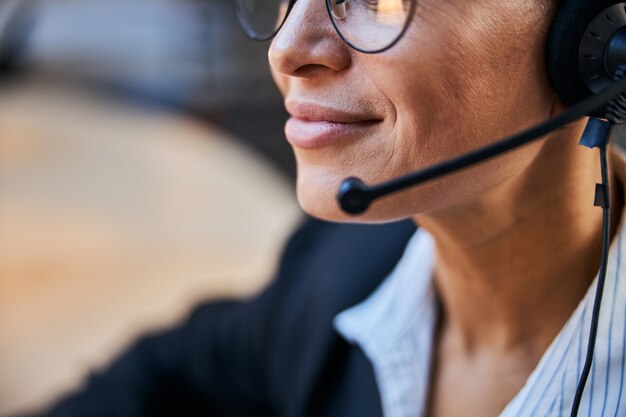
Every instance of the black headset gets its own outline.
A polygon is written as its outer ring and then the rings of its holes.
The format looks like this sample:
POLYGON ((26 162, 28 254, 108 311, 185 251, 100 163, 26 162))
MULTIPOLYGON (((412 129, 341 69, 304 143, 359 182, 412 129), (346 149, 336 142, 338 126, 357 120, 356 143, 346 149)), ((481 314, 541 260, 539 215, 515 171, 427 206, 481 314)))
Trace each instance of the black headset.
POLYGON ((546 59, 548 76, 552 86, 561 100, 571 108, 542 124, 474 151, 378 185, 368 186, 357 178, 348 178, 342 182, 337 197, 338 203, 347 214, 357 215, 366 211, 372 202, 385 196, 479 163, 541 138, 555 130, 586 116, 591 117, 579 144, 592 148, 599 148, 601 165, 602 183, 596 185, 595 205, 603 208, 602 255, 593 307, 586 359, 577 386, 570 417, 577 417, 579 408, 592 364, 607 267, 610 238, 610 196, 607 154, 607 147, 615 126, 623 124, 626 119, 626 3, 613 0, 562 0, 550 31, 546 46, 546 59))
POLYGON ((578 103, 594 94, 600 93, 612 84, 619 65, 626 64, 626 3, 612 0, 566 0, 560 7, 553 23, 547 43, 546 54, 547 69, 550 81, 557 94, 566 104, 571 105, 578 103))

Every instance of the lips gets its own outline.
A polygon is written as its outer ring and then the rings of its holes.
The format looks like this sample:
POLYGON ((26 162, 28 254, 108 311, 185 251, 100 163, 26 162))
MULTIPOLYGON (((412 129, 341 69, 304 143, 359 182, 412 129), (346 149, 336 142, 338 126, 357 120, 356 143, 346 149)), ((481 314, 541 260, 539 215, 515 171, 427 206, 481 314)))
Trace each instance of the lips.
POLYGON ((367 112, 353 112, 344 110, 339 107, 316 103, 290 101, 286 101, 286 107, 291 117, 286 123, 285 132, 287 139, 293 146, 310 149, 328 146, 364 134, 377 124, 381 122, 382 118, 367 112))

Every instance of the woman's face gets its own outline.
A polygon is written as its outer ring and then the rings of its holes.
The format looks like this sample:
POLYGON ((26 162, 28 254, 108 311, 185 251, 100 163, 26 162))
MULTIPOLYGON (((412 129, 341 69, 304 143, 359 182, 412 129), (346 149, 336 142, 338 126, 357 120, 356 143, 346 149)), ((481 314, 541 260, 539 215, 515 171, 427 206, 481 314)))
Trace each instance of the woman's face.
POLYGON ((270 47, 269 58, 275 80, 285 99, 286 108, 291 115, 285 129, 287 138, 294 150, 298 168, 297 191, 299 202, 309 214, 328 220, 382 222, 452 207, 479 197, 488 190, 501 186, 528 167, 540 148, 540 143, 528 146, 486 163, 378 201, 360 218, 347 217, 338 207, 335 196, 342 180, 355 175, 368 184, 381 182, 442 161, 538 123, 549 117, 557 100, 548 84, 544 63, 544 47, 552 15, 545 0, 418 0, 416 13, 406 34, 394 48, 380 54, 366 55, 353 50, 341 40, 330 22, 323 0, 298 0, 270 47))

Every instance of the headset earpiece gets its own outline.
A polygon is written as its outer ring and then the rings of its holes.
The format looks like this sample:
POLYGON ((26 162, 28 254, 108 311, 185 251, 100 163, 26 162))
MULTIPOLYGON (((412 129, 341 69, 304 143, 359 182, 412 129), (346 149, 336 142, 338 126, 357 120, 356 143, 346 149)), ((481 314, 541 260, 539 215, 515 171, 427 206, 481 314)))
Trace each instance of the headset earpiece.
MULTIPOLYGON (((552 26, 547 45, 546 59, 550 82, 560 98, 568 105, 573 105, 595 93, 602 91, 612 83, 614 74, 617 68, 616 61, 626 62, 620 58, 626 55, 626 3, 613 0, 566 0, 559 10, 552 26)), ((604 109, 598 109, 598 115, 602 113, 604 109)))

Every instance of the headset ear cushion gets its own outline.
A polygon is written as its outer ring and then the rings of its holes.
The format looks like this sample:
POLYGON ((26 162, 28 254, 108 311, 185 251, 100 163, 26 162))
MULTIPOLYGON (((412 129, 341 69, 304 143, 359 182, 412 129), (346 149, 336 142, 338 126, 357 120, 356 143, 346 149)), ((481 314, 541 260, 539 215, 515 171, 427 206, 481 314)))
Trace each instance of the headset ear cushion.
POLYGON ((560 99, 568 105, 573 105, 593 94, 584 81, 579 64, 579 57, 582 38, 586 30, 594 19, 602 12, 612 6, 621 2, 613 0, 566 0, 559 10, 553 23, 547 43, 546 54, 547 68, 550 81, 560 99))

